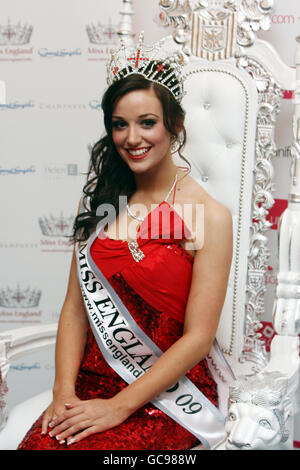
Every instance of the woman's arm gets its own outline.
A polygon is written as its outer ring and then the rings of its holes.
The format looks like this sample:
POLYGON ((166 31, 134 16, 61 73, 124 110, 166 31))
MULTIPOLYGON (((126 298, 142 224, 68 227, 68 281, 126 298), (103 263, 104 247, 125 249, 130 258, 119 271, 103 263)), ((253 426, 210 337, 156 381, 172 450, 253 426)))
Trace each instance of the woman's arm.
POLYGON ((49 424, 55 416, 60 415, 65 409, 64 403, 73 403, 79 400, 75 394, 75 382, 86 342, 86 337, 88 322, 80 288, 76 273, 76 258, 74 249, 72 258, 66 296, 62 308, 59 321, 56 344, 55 361, 55 379, 53 389, 53 401, 44 414, 42 426, 42 433, 46 433, 49 424))
POLYGON ((55 366, 56 370, 55 379, 53 390, 54 394, 64 392, 68 392, 75 393, 74 387, 78 371, 86 342, 86 337, 88 322, 83 301, 81 292, 76 274, 76 258, 74 249, 72 259, 68 287, 66 297, 62 309, 59 321, 56 345, 55 366))
POLYGON ((218 204, 211 210, 206 210, 204 221, 204 230, 205 238, 203 248, 196 253, 194 263, 192 281, 186 310, 183 336, 170 347, 145 374, 124 389, 112 398, 107 400, 97 399, 75 403, 71 408, 64 413, 60 420, 55 420, 55 426, 53 434, 62 440, 67 438, 69 443, 80 440, 90 434, 111 428, 121 423, 136 410, 170 387, 188 371, 206 356, 210 349, 215 337, 220 315, 225 297, 232 256, 232 217, 229 211, 223 206, 218 204))

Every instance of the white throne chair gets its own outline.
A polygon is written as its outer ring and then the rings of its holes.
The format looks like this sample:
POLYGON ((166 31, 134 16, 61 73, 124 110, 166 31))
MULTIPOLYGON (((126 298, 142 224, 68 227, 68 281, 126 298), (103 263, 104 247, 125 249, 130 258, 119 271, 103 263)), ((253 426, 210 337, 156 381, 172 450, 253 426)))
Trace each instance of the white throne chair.
MULTIPOLYGON (((232 212, 234 231, 234 250, 229 283, 217 335, 219 345, 234 374, 234 380, 222 375, 215 365, 213 358, 207 357, 210 367, 219 384, 220 408, 226 416, 227 440, 217 449, 293 449, 293 416, 297 411, 295 400, 298 383, 298 338, 299 320, 286 331, 283 327, 282 305, 291 302, 285 308, 284 322, 294 307, 300 273, 282 276, 285 287, 288 281, 290 289, 278 291, 274 307, 277 336, 273 340, 269 356, 258 332, 264 311, 265 276, 269 256, 267 232, 271 225, 267 220, 268 211, 273 205, 273 170, 271 159, 275 152, 274 132, 283 89, 296 90, 296 72, 281 61, 275 49, 268 43, 256 38, 256 31, 269 28, 273 1, 266 0, 262 9, 258 0, 160 0, 162 24, 173 28, 173 33, 165 38, 165 46, 170 51, 178 51, 185 68, 187 94, 182 103, 186 113, 187 144, 184 151, 192 166, 192 175, 214 198, 227 206, 232 212), (254 435, 249 435, 250 423, 256 422, 254 435), (271 406, 264 397, 276 395, 271 406), (254 400, 252 390, 256 386, 259 398, 254 400), (231 387, 229 408, 227 389, 231 387), (276 320, 278 310, 281 320, 276 320)), ((27 352, 55 345, 56 325, 44 325, 3 332, 0 336, 0 365, 2 377, 2 387, 12 359, 27 352)), ((15 449, 30 426, 51 401, 51 392, 47 391, 18 405, 12 410, 7 419, 2 408, 2 430, 0 434, 0 449, 15 449)), ((120 35, 125 42, 133 41, 131 0, 123 0, 120 35)), ((284 235, 280 248, 284 258, 287 239, 284 235)), ((298 267, 300 263, 300 249, 298 255, 298 267)), ((284 266, 285 273, 291 268, 284 266)))

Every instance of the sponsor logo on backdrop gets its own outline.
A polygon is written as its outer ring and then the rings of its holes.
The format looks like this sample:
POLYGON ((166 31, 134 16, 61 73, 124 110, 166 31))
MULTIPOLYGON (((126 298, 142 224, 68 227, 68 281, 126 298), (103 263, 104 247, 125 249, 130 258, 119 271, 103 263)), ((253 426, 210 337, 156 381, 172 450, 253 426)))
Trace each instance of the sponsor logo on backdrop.
MULTIPOLYGON (((273 339, 276 334, 277 334, 273 326, 272 322, 270 322, 262 321, 261 323, 262 327, 258 330, 256 331, 261 334, 261 338, 265 343, 267 353, 268 352, 270 351, 270 346, 273 339)), ((299 349, 300 347, 300 342, 299 344, 299 349)))
POLYGON ((46 48, 39 48, 37 52, 40 57, 43 58, 49 59, 58 58, 62 58, 80 56, 82 55, 82 51, 81 48, 69 49, 65 49, 67 48, 53 50, 46 48))
MULTIPOLYGON (((294 91, 292 90, 283 90, 283 99, 285 99, 290 100, 294 98, 294 91)), ((294 68, 296 67, 292 67, 290 68, 294 68)))
POLYGON ((51 164, 48 164, 42 167, 42 171, 44 176, 51 179, 58 179, 62 178, 78 176, 79 174, 78 168, 78 164, 74 163, 70 163, 60 166, 55 165, 51 164))
POLYGON ((30 100, 21 102, 17 101, 13 101, 8 103, 0 103, 0 111, 3 110, 21 110, 35 107, 35 104, 33 100, 30 100))
POLYGON ((16 371, 25 371, 23 370, 30 371, 36 369, 41 369, 40 363, 38 362, 32 363, 34 364, 29 364, 22 362, 23 363, 15 364, 11 365, 10 368, 16 371))
POLYGON ((13 175, 32 175, 36 173, 36 169, 34 165, 31 165, 27 167, 26 166, 22 167, 18 165, 14 166, 8 166, 8 165, 4 167, 0 164, 0 176, 13 175))
POLYGON ((265 278, 265 284, 266 286, 271 284, 272 285, 276 285, 278 284, 277 277, 277 272, 276 274, 271 266, 268 266, 267 273, 266 271, 265 278))
POLYGON ((110 57, 110 49, 116 45, 119 41, 118 34, 119 25, 113 25, 110 18, 107 24, 102 24, 99 20, 96 26, 92 23, 86 26, 86 30, 89 41, 92 46, 89 46, 87 50, 88 56, 88 61, 107 61, 110 57))
POLYGON ((89 107, 93 110, 97 110, 97 111, 102 109, 101 106, 101 102, 99 100, 95 99, 89 102, 89 107))
POLYGON ((62 212, 59 216, 55 216, 51 215, 47 217, 45 216, 39 217, 38 221, 43 237, 40 242, 40 250, 43 252, 72 252, 72 245, 70 245, 69 237, 72 233, 73 226, 74 220, 74 215, 68 216, 70 217, 64 216, 62 212))
POLYGON ((270 346, 273 338, 276 334, 276 333, 271 322, 267 322, 263 321, 261 322, 260 322, 262 326, 258 331, 261 335, 261 340, 264 341, 266 347, 266 351, 269 352, 270 350, 270 346))
POLYGON ((291 147, 292 146, 288 146, 281 148, 277 148, 274 157, 285 158, 292 158, 291 147))
POLYGON ((273 230, 278 230, 278 226, 280 217, 281 215, 287 207, 288 205, 288 200, 284 199, 275 199, 274 205, 272 207, 269 211, 267 218, 267 219, 272 225, 270 228, 273 230))
POLYGON ((25 371, 25 370, 29 372, 35 370, 39 370, 43 369, 47 371, 55 369, 55 365, 50 363, 41 364, 39 361, 35 361, 37 362, 31 363, 21 362, 10 365, 10 369, 11 369, 17 372, 21 372, 25 371))
POLYGON ((38 248, 38 244, 36 243, 28 242, 22 243, 24 242, 12 242, 11 240, 7 242, 1 242, 0 245, 0 249, 5 249, 10 248, 15 249, 19 248, 21 249, 38 248))
POLYGON ((21 61, 32 61, 33 51, 33 47, 29 46, 33 30, 33 26, 25 24, 20 21, 17 23, 11 23, 9 18, 6 24, 0 24, 0 61, 10 61, 14 62, 21 61))
POLYGON ((40 103, 37 107, 41 110, 45 110, 49 111, 50 110, 59 111, 72 110, 70 111, 77 110, 82 110, 87 108, 87 104, 73 103, 40 103))
MULTIPOLYGON (((273 15, 271 15, 271 23, 274 24, 295 24, 297 20, 297 16, 293 15, 275 14, 273 15)), ((299 20, 299 17, 298 18, 299 20)))
POLYGON ((18 284, 16 288, 7 287, 6 289, 0 287, 0 323, 40 323, 41 319, 42 311, 38 309, 42 291, 37 288, 21 288, 18 284))

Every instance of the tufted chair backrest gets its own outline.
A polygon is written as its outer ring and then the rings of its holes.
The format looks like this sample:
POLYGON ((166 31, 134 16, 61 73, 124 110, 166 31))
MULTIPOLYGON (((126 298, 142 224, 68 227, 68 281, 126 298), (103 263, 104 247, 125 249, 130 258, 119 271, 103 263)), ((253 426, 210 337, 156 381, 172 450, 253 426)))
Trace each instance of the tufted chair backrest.
POLYGON ((234 236, 233 257, 227 293, 217 334, 219 344, 235 371, 244 346, 245 310, 247 299, 247 275, 250 240, 250 230, 252 215, 253 174, 255 162, 255 144, 257 120, 258 98, 257 91, 252 79, 244 70, 237 69, 235 65, 230 63, 209 65, 203 60, 195 58, 189 64, 185 71, 187 76, 185 86, 187 93, 182 103, 186 113, 187 143, 184 154, 191 163, 192 175, 205 190, 215 199, 229 208, 233 218, 234 236))

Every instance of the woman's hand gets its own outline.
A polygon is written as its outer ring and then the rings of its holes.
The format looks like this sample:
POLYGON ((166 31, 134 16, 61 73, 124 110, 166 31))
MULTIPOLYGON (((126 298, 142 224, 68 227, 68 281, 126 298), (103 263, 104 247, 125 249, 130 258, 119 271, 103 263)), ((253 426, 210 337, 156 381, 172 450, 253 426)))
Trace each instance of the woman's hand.
POLYGON ((53 420, 57 418, 63 414, 66 409, 65 404, 74 404, 79 401, 80 401, 78 397, 73 393, 61 393, 57 395, 54 395, 54 398, 52 402, 46 410, 43 417, 42 426, 42 435, 47 434, 48 428, 49 426, 52 427, 53 420))
POLYGON ((67 441, 67 445, 77 442, 94 433, 101 432, 114 427, 125 421, 130 414, 123 406, 119 404, 118 400, 115 397, 110 399, 94 399, 83 401, 79 401, 67 404, 64 411, 52 419, 52 429, 49 435, 56 438, 61 444, 67 441))

